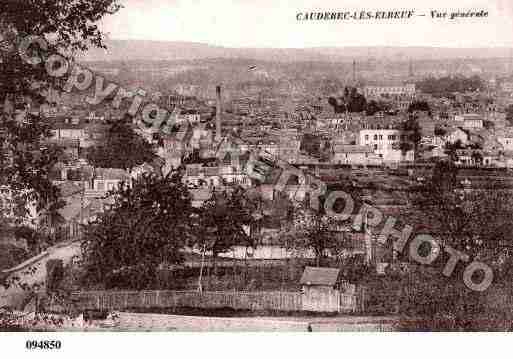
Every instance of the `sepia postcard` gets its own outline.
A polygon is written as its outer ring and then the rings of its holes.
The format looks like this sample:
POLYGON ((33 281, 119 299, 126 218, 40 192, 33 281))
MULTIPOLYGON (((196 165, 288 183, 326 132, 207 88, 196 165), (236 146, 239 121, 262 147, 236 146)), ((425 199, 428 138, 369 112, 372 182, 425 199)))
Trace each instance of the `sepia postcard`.
POLYGON ((0 11, 0 331, 23 333, 23 351, 59 351, 65 344, 58 333, 213 332, 507 332, 513 329, 513 3, 508 0, 405 1, 349 0, 217 0, 1 0, 0 11))

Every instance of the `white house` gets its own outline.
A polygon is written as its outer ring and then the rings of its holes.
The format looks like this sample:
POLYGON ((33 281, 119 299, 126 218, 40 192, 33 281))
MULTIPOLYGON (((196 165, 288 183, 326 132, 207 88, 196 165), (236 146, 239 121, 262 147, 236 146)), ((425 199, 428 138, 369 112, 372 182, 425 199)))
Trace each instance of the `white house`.
POLYGON ((191 164, 186 166, 186 172, 183 181, 188 184, 197 187, 222 187, 229 184, 238 184, 245 187, 251 186, 251 180, 244 171, 240 171, 229 165, 222 166, 204 167, 200 164, 191 164))
POLYGON ((130 183, 130 176, 125 171, 121 169, 107 168, 96 168, 95 171, 94 177, 92 181, 92 186, 91 190, 102 192, 107 192, 113 190, 118 189, 121 182, 130 183))
POLYGON ((332 163, 339 164, 361 165, 374 164, 378 164, 380 158, 374 154, 374 150, 371 146, 359 145, 343 145, 337 144, 333 146, 333 152, 332 163))
POLYGON ((385 86, 365 86, 363 90, 365 97, 369 98, 378 97, 383 95, 398 96, 402 96, 413 97, 416 91, 415 84, 405 84, 407 85, 385 86))
POLYGON ((86 128, 79 118, 64 118, 53 121, 51 127, 52 137, 59 140, 64 139, 68 140, 71 139, 83 141, 88 137, 86 132, 86 128))
POLYGON ((483 128, 483 116, 482 116, 478 114, 464 114, 460 115, 456 115, 454 119, 457 123, 458 126, 461 127, 468 129, 478 129, 483 128))
POLYGON ((449 130, 445 136, 444 137, 445 142, 454 143, 458 142, 456 141, 461 141, 462 144, 465 145, 469 142, 469 136, 466 132, 459 128, 455 128, 450 130, 449 130))
POLYGON ((504 130, 496 133, 496 138, 498 142, 502 145, 504 150, 507 151, 513 151, 513 132, 504 130))
POLYGON ((397 129, 365 129, 360 131, 359 141, 360 145, 366 146, 370 146, 377 155, 385 162, 413 161, 414 157, 414 153, 413 149, 405 152, 400 149, 401 143, 410 143, 410 134, 409 132, 397 129))

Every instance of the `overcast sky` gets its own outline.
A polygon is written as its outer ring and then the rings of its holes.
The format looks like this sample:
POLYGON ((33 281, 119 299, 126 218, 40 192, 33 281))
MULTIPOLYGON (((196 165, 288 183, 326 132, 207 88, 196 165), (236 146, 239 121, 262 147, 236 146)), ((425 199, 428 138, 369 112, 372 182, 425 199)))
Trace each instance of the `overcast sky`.
POLYGON ((199 42, 231 47, 279 47, 294 48, 324 46, 425 46, 458 47, 513 47, 513 0, 322 0, 124 0, 120 0, 124 7, 119 13, 104 20, 102 26, 112 39, 134 39, 199 42), (297 12, 316 11, 359 11, 392 10, 411 9, 428 16, 405 20, 381 20, 325 22, 297 22, 296 17, 297 12), (481 10, 489 11, 488 19, 432 20, 429 11, 481 10))

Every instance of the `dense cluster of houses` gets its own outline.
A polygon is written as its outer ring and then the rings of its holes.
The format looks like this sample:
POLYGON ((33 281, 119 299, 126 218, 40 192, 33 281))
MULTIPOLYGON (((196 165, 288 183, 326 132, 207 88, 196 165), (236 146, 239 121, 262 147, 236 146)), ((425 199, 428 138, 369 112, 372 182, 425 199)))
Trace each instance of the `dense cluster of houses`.
MULTIPOLYGON (((115 116, 107 114, 60 112, 47 110, 46 115, 51 124, 52 136, 47 142, 63 148, 63 156, 52 172, 52 181, 60 187, 66 204, 60 211, 63 221, 59 229, 68 237, 80 236, 81 225, 92 220, 110 204, 109 192, 119 187, 121 183, 128 184, 143 173, 157 171, 166 173, 173 168, 183 167, 183 180, 190 188, 193 205, 199 208, 214 192, 237 186, 252 190, 261 202, 262 221, 256 230, 267 244, 256 252, 256 256, 279 256, 287 255, 283 248, 276 245, 276 237, 286 222, 285 200, 306 200, 310 178, 288 182, 280 193, 276 193, 273 177, 257 181, 247 173, 247 162, 255 153, 263 154, 273 161, 303 169, 331 182, 342 181, 341 169, 370 168, 387 168, 395 165, 448 159, 461 166, 500 167, 513 168, 513 128, 508 125, 503 106, 490 100, 490 96, 478 93, 457 94, 452 98, 435 98, 418 92, 413 85, 397 86, 370 86, 359 90, 371 100, 387 103, 387 109, 370 115, 366 113, 337 112, 326 99, 310 98, 291 106, 288 112, 284 112, 284 107, 271 101, 255 101, 245 98, 221 104, 220 92, 212 104, 221 109, 214 115, 208 104, 190 96, 185 97, 175 94, 165 97, 163 101, 173 106, 171 115, 177 127, 172 133, 146 132, 135 127, 138 132, 152 143, 159 159, 158 163, 145 163, 129 172, 111 168, 95 168, 88 163, 86 154, 89 148, 102 141, 111 121, 115 116), (413 102, 426 102, 430 111, 409 111, 413 102), (415 129, 405 126, 412 118, 418 125, 415 129), (265 114, 270 111, 274 115, 269 117, 265 114)), ((356 252, 366 253, 359 241, 353 248, 356 252)), ((391 200, 406 206, 405 202, 397 198, 391 200)), ((246 255, 245 249, 239 247, 236 251, 246 255)), ((347 229, 336 234, 343 237, 347 229)))

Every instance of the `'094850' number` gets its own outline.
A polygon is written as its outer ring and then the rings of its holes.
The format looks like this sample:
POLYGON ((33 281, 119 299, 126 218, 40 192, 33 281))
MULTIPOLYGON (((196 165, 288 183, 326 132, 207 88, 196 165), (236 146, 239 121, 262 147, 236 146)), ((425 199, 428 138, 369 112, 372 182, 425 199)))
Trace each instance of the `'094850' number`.
POLYGON ((32 341, 28 340, 27 342, 26 340, 26 349, 33 350, 31 349, 48 350, 61 349, 61 341, 57 340, 50 340, 32 341))

